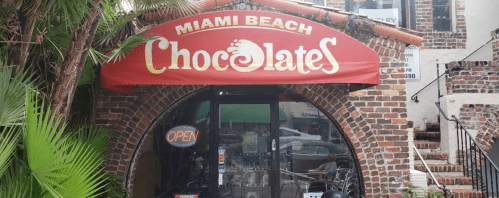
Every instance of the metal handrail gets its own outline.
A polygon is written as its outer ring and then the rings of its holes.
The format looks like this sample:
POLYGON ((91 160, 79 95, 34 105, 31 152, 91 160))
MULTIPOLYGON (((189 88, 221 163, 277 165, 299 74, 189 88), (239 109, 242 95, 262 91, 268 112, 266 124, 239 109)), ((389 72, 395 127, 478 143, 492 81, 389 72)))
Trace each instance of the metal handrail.
MULTIPOLYGON (((452 119, 452 120, 448 118, 439 105, 439 102, 436 102, 436 104, 439 110, 442 114, 446 120, 456 122, 458 126, 462 126, 462 128, 469 137, 473 137, 459 120, 453 115, 451 116, 455 119, 452 119)), ((479 145, 475 139, 471 138, 471 140, 481 152, 486 153, 479 145)), ((486 159, 490 161, 493 161, 486 155, 485 154, 486 159)), ((498 170, 499 170, 499 169, 496 165, 492 164, 495 169, 498 170)))
POLYGON ((424 159, 421 155, 419 151, 413 143, 412 145, 413 147, 423 164, 430 175, 432 179, 436 184, 437 187, 441 189, 444 189, 445 187, 445 185, 440 184, 437 180, 432 172, 426 163, 424 159))
MULTIPOLYGON (((465 132, 468 136, 473 137, 464 126, 453 114, 452 116, 452 117, 456 119, 455 120, 458 124, 458 125, 462 126, 465 132)), ((476 146, 482 153, 486 153, 479 145, 475 139, 471 138, 471 139, 476 146)), ((496 165, 492 163, 491 165, 497 170, 499 171, 499 169, 496 165)), ((483 155, 485 156, 487 160, 492 162, 492 160, 487 156, 489 155, 483 155)))
POLYGON ((418 97, 417 97, 419 93, 425 89, 434 82, 438 80, 438 79, 448 73, 446 72, 444 72, 444 73, 440 75, 435 79, 431 82, 427 84, 427 85, 411 96, 411 100, 413 100, 417 103, 419 102, 418 97))
POLYGON ((443 190, 445 194, 445 197, 447 197, 447 195, 450 195, 450 197, 453 197, 453 193, 449 190, 445 188, 446 186, 442 184, 440 184, 428 166, 424 159, 421 155, 419 151, 413 143, 412 145, 413 147, 423 164, 438 188, 443 190), (450 194, 447 194, 448 193, 450 194))
POLYGON ((448 117, 445 113, 441 108, 440 106, 440 102, 435 102, 435 104, 439 110, 442 115, 443 115, 446 120, 451 121, 456 121, 457 119, 452 120, 448 118, 448 117))
POLYGON ((499 169, 492 161, 486 153, 475 139, 459 120, 456 116, 452 115, 454 119, 450 119, 443 111, 440 106, 439 102, 435 103, 438 108, 440 112, 446 120, 451 121, 456 123, 457 148, 458 150, 460 149, 461 153, 458 153, 458 164, 463 166, 463 175, 469 177, 471 174, 472 180, 472 187, 477 190, 481 187, 482 196, 484 196, 484 190, 487 198, 489 196, 489 191, 494 197, 494 193, 497 193, 499 186, 499 182, 497 176, 499 173, 499 169), (487 165, 489 165, 489 169, 487 172, 487 165), (496 185, 494 191, 494 180, 496 185), (464 138, 462 131, 464 131, 464 138), (461 158, 461 154, 463 154, 462 159, 461 158), (484 170, 483 171, 482 166, 484 166, 484 170), (482 155, 484 159, 482 161, 482 155), (483 174, 484 174, 485 172, 485 178, 483 174), (466 154, 463 153, 466 151, 466 154))

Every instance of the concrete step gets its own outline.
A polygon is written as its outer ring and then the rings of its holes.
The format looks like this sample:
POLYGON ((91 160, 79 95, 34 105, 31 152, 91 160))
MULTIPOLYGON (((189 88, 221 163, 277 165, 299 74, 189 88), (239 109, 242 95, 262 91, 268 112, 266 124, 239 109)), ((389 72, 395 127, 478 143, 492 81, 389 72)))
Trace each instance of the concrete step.
MULTIPOLYGON (((428 164, 429 169, 434 173, 437 172, 461 172, 463 169, 461 165, 447 164, 428 164)), ((424 172, 427 172, 425 166, 423 165, 416 165, 414 166, 415 170, 416 170, 424 172)))
MULTIPOLYGON (((424 161, 428 164, 448 164, 447 160, 426 160, 424 161)), ((420 165, 424 163, 420 160, 415 160, 414 163, 416 165, 420 165)))
POLYGON ((425 140, 437 142, 440 142, 440 138, 441 136, 439 130, 438 132, 432 131, 417 131, 419 132, 414 132, 414 139, 417 140, 425 140))
MULTIPOLYGON (((463 190, 461 189, 471 190, 473 189, 471 185, 448 185, 447 184, 446 189, 454 190, 455 189, 459 189, 463 190)), ((428 189, 437 189, 439 188, 435 185, 428 185, 428 189)))
MULTIPOLYGON (((470 177, 459 176, 459 177, 440 176, 436 176, 436 180, 441 184, 446 186, 461 185, 470 185, 471 188, 472 182, 472 178, 470 177)), ((430 177, 427 177, 427 184, 430 185, 436 185, 435 181, 430 177)))
MULTIPOLYGON (((416 140, 415 139, 414 144, 418 150, 421 149, 427 149, 434 150, 439 148, 440 146, 440 142, 435 142, 424 140, 416 140)), ((426 151, 419 150, 421 151, 419 152, 425 152, 426 154, 426 151)))
MULTIPOLYGON (((438 176, 451 177, 459 177, 464 175, 463 172, 432 172, 434 176, 438 176)), ((426 174, 429 178, 430 174, 427 172, 426 173, 426 174)))
MULTIPOLYGON (((421 156, 427 161, 428 160, 447 160, 448 158, 447 154, 444 152, 424 152, 420 151, 421 156)), ((414 153, 414 156, 415 160, 420 160, 419 155, 418 157, 417 153, 414 153)))

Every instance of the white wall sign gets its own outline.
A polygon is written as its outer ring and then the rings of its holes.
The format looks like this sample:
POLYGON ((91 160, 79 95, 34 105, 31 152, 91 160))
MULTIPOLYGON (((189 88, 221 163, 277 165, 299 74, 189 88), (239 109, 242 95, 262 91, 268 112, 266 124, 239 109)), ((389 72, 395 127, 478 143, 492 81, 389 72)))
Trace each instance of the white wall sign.
POLYGON ((399 13, 397 8, 393 8, 391 9, 359 9, 359 14, 363 14, 366 15, 371 18, 396 24, 398 27, 399 23, 399 13))
POLYGON ((410 46, 406 47, 405 54, 405 59, 404 63, 405 69, 405 75, 406 79, 415 79, 419 80, 420 78, 420 61, 419 48, 413 45, 408 45, 410 46))

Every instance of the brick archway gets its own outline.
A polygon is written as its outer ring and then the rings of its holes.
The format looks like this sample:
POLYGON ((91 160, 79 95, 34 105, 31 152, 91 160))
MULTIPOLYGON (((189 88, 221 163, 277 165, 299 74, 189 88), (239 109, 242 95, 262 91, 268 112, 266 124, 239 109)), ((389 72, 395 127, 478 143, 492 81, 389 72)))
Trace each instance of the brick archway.
MULTIPOLYGON (((375 138, 374 133, 368 123, 354 106, 352 101, 349 98, 348 85, 320 84, 314 84, 310 85, 284 85, 283 88, 300 95, 316 105, 331 118, 337 121, 350 144, 355 148, 354 152, 359 162, 364 183, 366 195, 370 195, 382 193, 379 188, 383 186, 388 186, 389 175, 378 140, 375 138)), ((133 104, 129 106, 117 128, 121 133, 120 138, 114 139, 111 145, 106 165, 106 170, 119 176, 124 177, 129 174, 133 178, 133 173, 129 166, 135 151, 138 147, 139 142, 142 136, 151 131, 150 126, 154 124, 154 120, 162 114, 164 110, 168 109, 176 105, 177 102, 203 88, 203 86, 150 86, 150 88, 140 96, 136 100, 133 104)))
MULTIPOLYGON (((371 38, 365 43, 380 54, 380 84, 372 87, 364 87, 359 91, 349 92, 349 85, 335 84, 285 85, 282 86, 304 97, 315 104, 329 116, 337 121, 354 148, 360 165, 364 182, 366 197, 376 197, 382 194, 400 195, 409 185, 409 148, 407 126, 406 94, 403 63, 405 47, 404 43, 386 38, 371 38)), ((97 104, 97 110, 95 123, 119 132, 120 136, 111 140, 105 165, 108 172, 124 177, 128 172, 130 161, 140 140, 156 118, 164 111, 186 96, 204 87, 204 86, 183 85, 179 86, 135 86, 131 96, 101 89, 97 104)))

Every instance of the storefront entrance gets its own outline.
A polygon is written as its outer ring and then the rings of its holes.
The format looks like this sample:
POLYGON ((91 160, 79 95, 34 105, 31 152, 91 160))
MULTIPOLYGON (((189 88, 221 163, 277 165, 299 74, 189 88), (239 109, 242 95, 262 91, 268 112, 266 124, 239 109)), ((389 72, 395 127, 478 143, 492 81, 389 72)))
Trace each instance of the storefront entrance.
POLYGON ((307 193, 312 194, 331 189, 339 191, 351 197, 357 197, 363 191, 357 161, 353 156, 351 146, 347 144, 336 123, 327 117, 320 109, 300 97, 277 86, 265 86, 212 86, 183 101, 174 108, 164 113, 155 130, 154 147, 161 165, 161 187, 156 190, 156 197, 183 197, 180 195, 195 195, 199 197, 303 197, 307 193), (187 146, 181 144, 188 142, 187 146))

